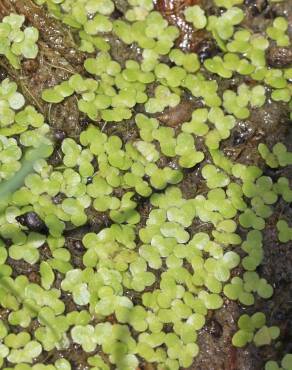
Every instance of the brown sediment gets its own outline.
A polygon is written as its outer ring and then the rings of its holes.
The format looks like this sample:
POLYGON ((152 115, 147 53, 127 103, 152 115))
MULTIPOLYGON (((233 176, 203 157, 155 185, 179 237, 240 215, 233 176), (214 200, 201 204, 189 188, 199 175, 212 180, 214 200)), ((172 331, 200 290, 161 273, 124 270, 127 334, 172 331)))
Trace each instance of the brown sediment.
POLYGON ((211 49, 215 49, 215 45, 212 41, 211 35, 208 31, 204 30, 196 30, 193 25, 186 21, 184 15, 184 11, 187 6, 198 5, 202 4, 202 0, 157 0, 155 7, 165 18, 170 24, 178 27, 180 32, 180 36, 176 42, 176 46, 187 52, 196 52, 199 54, 204 51, 206 54, 206 44, 208 43, 209 52, 210 56, 212 54, 211 49))
POLYGON ((236 125, 230 137, 223 144, 222 148, 224 153, 232 159, 244 164, 250 164, 261 165, 262 160, 258 152, 258 147, 259 143, 265 141, 270 147, 282 140, 285 141, 290 130, 289 117, 289 113, 286 106, 269 100, 267 100, 264 106, 259 109, 254 109, 250 111, 250 116, 244 121, 237 120, 236 125))
MULTIPOLYGON (((46 104, 41 99, 42 90, 66 80, 74 73, 84 73, 83 62, 87 55, 78 51, 74 38, 68 28, 59 21, 47 15, 45 11, 30 0, 0 0, 0 19, 12 12, 24 14, 29 24, 35 26, 40 31, 39 54, 35 60, 24 60, 19 71, 14 70, 6 61, 4 57, 0 57, 0 73, 1 79, 9 75, 17 82, 27 100, 45 114, 47 122, 53 127, 57 146, 67 137, 78 138, 79 134, 91 122, 78 111, 76 97, 71 97, 57 105, 46 104)), ((263 276, 274 283, 276 288, 274 297, 268 301, 258 300, 256 309, 267 313, 271 324, 280 326, 282 333, 280 348, 281 352, 291 352, 292 332, 291 316, 292 312, 292 243, 282 244, 277 241, 276 222, 281 217, 292 218, 291 207, 279 199, 276 206, 274 215, 267 220, 267 226, 264 232, 264 261, 260 269, 263 276)), ((226 300, 224 306, 213 314, 209 314, 206 326, 199 334, 200 354, 189 369, 196 370, 262 370, 264 361, 278 356, 272 347, 256 350, 249 346, 245 349, 235 349, 231 342, 233 334, 237 330, 236 323, 242 308, 236 303, 226 300)), ((262 108, 251 111, 251 115, 245 122, 238 120, 230 138, 224 142, 222 148, 227 156, 235 161, 246 164, 260 164, 260 159, 257 149, 259 142, 266 141, 270 147, 281 139, 291 150, 292 140, 287 105, 268 100, 262 108)), ((157 0, 156 8, 170 23, 179 27, 180 36, 176 45, 186 52, 197 52, 202 61, 216 53, 216 45, 208 32, 195 30, 184 18, 183 11, 187 5, 201 4, 204 8, 205 2, 196 0, 157 0)), ((111 222, 107 213, 98 212, 91 207, 86 210, 90 222, 83 228, 65 231, 65 247, 70 251, 72 265, 76 268, 84 268, 82 260, 85 249, 82 243, 82 238, 87 231, 98 232, 103 228, 110 226, 111 222)), ((290 0, 279 4, 269 4, 259 1, 245 1, 243 7, 247 14, 245 26, 257 32, 262 32, 275 16, 288 14, 290 0)), ((74 370, 86 370, 88 354, 71 342, 67 350, 55 350, 43 354, 43 364, 49 364, 62 357, 68 358, 74 370)), ((207 190, 206 185, 200 174, 200 170, 209 158, 193 169, 185 170, 183 180, 179 185, 185 198, 192 198, 199 194, 206 194, 207 190)), ((165 125, 176 128, 191 118, 191 114, 195 106, 192 101, 184 100, 174 108, 167 109, 156 117, 165 125)), ((138 137, 138 131, 132 119, 119 124, 110 124, 103 127, 105 133, 118 135, 124 142, 133 141, 138 137)), ((129 58, 140 59, 140 51, 137 47, 129 48, 111 34, 109 41, 113 48, 112 54, 120 63, 129 58)), ((272 46, 266 51, 269 65, 275 67, 287 67, 291 62, 291 49, 272 46)), ((39 266, 8 258, 7 262, 13 269, 13 278, 21 274, 26 275, 31 282, 38 282, 40 278, 38 272, 39 266)), ((137 229, 144 227, 151 208, 149 199, 137 196, 138 209, 141 216, 137 229)), ((253 84, 254 82, 241 77, 228 81, 217 78, 220 93, 227 88, 237 89, 238 85, 244 81, 253 84)), ((265 174, 272 177, 286 176, 292 181, 292 168, 273 170, 262 166, 265 174)), ((189 231, 192 235, 199 231, 209 232, 211 226, 196 219, 189 231)), ((81 309, 74 302, 70 294, 64 293, 61 297, 66 306, 66 312, 81 309)), ((47 243, 39 249, 41 255, 40 260, 49 260, 52 256, 49 248, 47 243)), ((176 167, 176 159, 171 159, 161 156, 159 166, 171 165, 176 167)), ((129 290, 126 294, 137 304, 141 304, 141 295, 129 290)), ((57 148, 51 160, 54 165, 60 164, 60 152, 57 148)), ((54 287, 58 288, 64 275, 57 272, 54 287)), ((64 195, 60 193, 52 199, 57 205, 63 201, 64 195)), ((0 319, 7 320, 8 310, 0 308, 0 319)), ((149 370, 156 369, 153 365, 142 363, 139 368, 149 370)), ((196 144, 197 149, 204 150, 204 142, 198 138, 196 144)), ((126 10, 126 2, 120 1, 119 10, 126 10)), ((34 330, 38 322, 33 321, 29 330, 34 330)), ((116 318, 111 315, 107 321, 114 323, 116 318)), ((205 71, 206 79, 215 77, 205 71)), ((239 274, 240 268, 233 273, 239 274)), ((152 287, 145 290, 152 291, 152 287)))
MULTIPOLYGON (((211 312, 204 328, 199 332, 198 339, 198 344, 200 348, 200 352, 189 369, 192 370, 238 370, 237 363, 237 355, 236 351, 234 352, 231 340, 233 335, 236 330, 236 324, 239 313, 238 305, 234 302, 225 299, 225 303, 222 308, 213 313, 211 312)), ((246 367, 240 370, 253 370, 255 369, 246 367)))
POLYGON ((194 103, 189 100, 185 100, 180 103, 174 107, 167 108, 166 110, 156 116, 157 119, 161 122, 168 126, 174 127, 180 125, 185 122, 189 121, 191 119, 193 110, 194 110, 194 103))
POLYGON ((268 48, 266 55, 267 55, 267 62, 269 66, 274 67, 279 67, 281 68, 286 67, 290 67, 292 64, 292 47, 281 47, 273 46, 268 48))

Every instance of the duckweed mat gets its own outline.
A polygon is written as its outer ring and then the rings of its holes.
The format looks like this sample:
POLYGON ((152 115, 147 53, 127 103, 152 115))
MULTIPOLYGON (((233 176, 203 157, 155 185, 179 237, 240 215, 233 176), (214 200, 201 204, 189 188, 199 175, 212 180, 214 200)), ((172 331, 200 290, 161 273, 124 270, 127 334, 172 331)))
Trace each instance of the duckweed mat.
POLYGON ((292 70, 291 27, 292 4, 290 0, 62 0, 0 0, 0 368, 6 370, 179 370, 292 370, 292 170, 291 90, 292 70))

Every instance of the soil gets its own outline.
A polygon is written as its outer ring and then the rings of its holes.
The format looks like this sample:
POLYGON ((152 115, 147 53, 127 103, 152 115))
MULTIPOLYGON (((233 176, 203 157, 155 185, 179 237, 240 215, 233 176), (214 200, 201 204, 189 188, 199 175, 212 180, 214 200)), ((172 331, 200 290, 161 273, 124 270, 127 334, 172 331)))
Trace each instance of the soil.
MULTIPOLYGON (((281 329, 281 335, 277 346, 266 346, 259 350, 251 346, 244 349, 235 349, 231 344, 232 336, 236 330, 236 322, 241 313, 250 311, 233 302, 226 299, 222 308, 209 315, 206 325, 199 334, 198 340, 200 352, 190 369, 197 370, 263 370, 265 362, 270 359, 281 359, 283 354, 292 351, 292 243, 282 244, 278 242, 275 230, 275 225, 280 215, 292 220, 292 207, 281 200, 276 203, 274 214, 268 219, 264 233, 264 260, 259 272, 275 287, 275 294, 269 301, 257 300, 255 309, 267 313, 268 325, 278 325, 281 329)), ((40 98, 42 90, 66 80, 74 73, 87 74, 83 68, 83 62, 88 55, 77 50, 77 36, 59 21, 49 16, 45 9, 38 7, 30 0, 0 0, 0 19, 12 12, 26 15, 26 25, 32 25, 40 31, 39 52, 37 59, 23 63, 20 71, 15 70, 0 56, 0 81, 8 76, 18 83, 19 88, 29 103, 34 105, 45 117, 56 137, 56 147, 66 137, 78 138, 81 131, 91 121, 78 111, 76 98, 72 97, 57 105, 45 104, 40 98)), ((223 150, 230 158, 244 164, 256 164, 263 168, 264 173, 274 179, 284 175, 288 177, 292 186, 292 168, 273 170, 264 167, 257 150, 258 142, 265 142, 270 146, 281 140, 292 151, 292 132, 287 105, 273 102, 269 99, 261 109, 254 110, 247 121, 238 120, 230 138, 224 142, 223 150)), ((186 52, 193 51, 197 52, 201 59, 220 53, 207 31, 194 31, 183 19, 182 12, 186 5, 201 4, 209 15, 217 11, 210 0, 156 0, 156 7, 170 23, 178 25, 181 32, 177 45, 186 52)), ((255 32, 262 32, 276 16, 285 15, 291 20, 292 0, 276 3, 263 0, 246 0, 243 6, 246 13, 245 26, 255 32)), ((88 213, 90 217, 89 224, 76 230, 67 230, 65 234, 66 245, 73 257, 72 263, 77 268, 82 266, 82 256, 85 251, 81 241, 83 235, 90 230, 96 232, 111 224, 108 216, 89 208, 88 213)), ((162 123, 175 128, 188 119, 193 108, 201 105, 201 101, 185 96, 183 102, 175 108, 164 112, 157 117, 162 123)), ((42 353, 42 363, 48 364, 63 356, 71 362, 73 370, 87 370, 87 354, 78 346, 72 343, 67 351, 54 351, 42 353)), ((180 185, 184 198, 190 198, 206 190, 206 186, 200 174, 200 167, 185 171, 184 179, 180 185)), ((106 36, 113 47, 113 57, 121 63, 130 58, 139 60, 141 54, 139 48, 126 46, 112 35, 106 36)), ((292 48, 282 48, 272 45, 267 52, 268 65, 275 67, 291 66, 292 58, 292 48)), ((132 140, 138 136, 132 119, 125 123, 105 126, 105 132, 109 134, 115 133, 125 142, 132 140)), ((13 267, 14 275, 21 274, 27 275, 30 281, 39 282, 38 265, 32 266, 22 262, 9 259, 8 263, 13 267)), ((148 200, 141 199, 138 207, 142 216, 139 228, 143 226, 151 208, 148 200)), ((219 90, 237 86, 241 82, 249 83, 248 78, 223 81, 218 80, 219 90)), ((127 2, 123 0, 116 0, 115 18, 122 17, 127 7, 127 2)), ((80 310, 69 297, 63 296, 68 311, 75 309, 80 310)), ((192 232, 206 230, 206 226, 198 223, 192 227, 192 232)), ((58 164, 58 148, 51 159, 54 166, 58 164)), ((155 369, 154 365, 141 363, 140 369, 155 369)), ((7 320, 7 310, 0 309, 0 318, 7 320)), ((42 249, 42 258, 48 258, 45 245, 42 249)), ((62 194, 55 197, 57 202, 62 201, 62 194)), ((30 330, 36 330, 32 324, 30 330)), ((292 22, 289 31, 291 36, 292 22)))

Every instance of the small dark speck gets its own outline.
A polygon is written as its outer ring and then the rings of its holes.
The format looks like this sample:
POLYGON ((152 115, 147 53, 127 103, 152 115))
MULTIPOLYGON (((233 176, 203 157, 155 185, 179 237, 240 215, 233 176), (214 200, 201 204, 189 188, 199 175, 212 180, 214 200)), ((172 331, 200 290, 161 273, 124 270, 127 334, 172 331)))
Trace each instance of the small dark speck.
POLYGON ((79 122, 80 126, 83 128, 87 128, 90 122, 90 120, 86 117, 82 118, 81 118, 79 122))
POLYGON ((91 177, 87 177, 86 185, 87 184, 91 184, 93 180, 93 177, 89 176, 91 177))
POLYGON ((277 181, 281 174, 281 172, 276 169, 273 169, 267 166, 264 169, 264 175, 268 176, 275 182, 277 181))
POLYGON ((49 158, 48 161, 49 164, 55 166, 61 165, 63 160, 62 158, 63 154, 59 147, 57 145, 55 149, 49 158))
POLYGON ((243 134, 243 133, 236 131, 235 130, 233 137, 233 143, 234 145, 238 145, 243 144, 246 140, 246 135, 243 134))
POLYGON ((113 13, 112 12, 112 16, 114 19, 118 19, 122 17, 123 15, 123 14, 120 10, 119 11, 116 7, 113 13))
POLYGON ((54 137, 56 141, 60 142, 66 137, 66 133, 64 131, 60 130, 56 130, 54 133, 54 137))
POLYGON ((285 320, 287 316, 286 312, 282 310, 279 310, 275 312, 273 316, 274 319, 280 322, 280 321, 284 321, 285 320))
POLYGON ((59 193, 53 197, 52 200, 53 204, 61 204, 64 199, 66 198, 65 194, 61 193, 59 193))
POLYGON ((253 16, 257 16, 263 12, 268 6, 268 1, 266 0, 245 0, 245 5, 251 8, 251 13, 253 16))
POLYGON ((83 244, 81 240, 74 240, 73 245, 74 249, 75 249, 79 252, 83 251, 84 249, 84 248, 83 244))
POLYGON ((0 81, 4 80, 7 76, 7 72, 3 69, 0 69, 0 81))
POLYGON ((207 332, 208 332, 213 336, 217 338, 221 337, 223 332, 222 326, 221 325, 217 320, 213 319, 212 319, 207 323, 206 328, 207 332))
POLYGON ((212 57, 218 53, 219 51, 213 42, 214 41, 209 40, 205 40, 201 42, 198 47, 198 55, 201 62, 202 63, 207 59, 212 57))

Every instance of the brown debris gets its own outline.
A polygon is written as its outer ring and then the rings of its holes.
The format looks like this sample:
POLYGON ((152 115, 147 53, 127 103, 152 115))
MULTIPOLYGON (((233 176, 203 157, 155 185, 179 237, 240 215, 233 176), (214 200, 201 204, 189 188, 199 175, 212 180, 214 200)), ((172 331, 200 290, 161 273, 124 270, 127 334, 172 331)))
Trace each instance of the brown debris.
POLYGON ((219 338, 221 337, 223 332, 222 325, 215 319, 211 319, 206 325, 206 330, 212 335, 217 338, 219 338))
POLYGON ((256 370, 253 368, 248 366, 244 367, 239 367, 237 362, 239 353, 235 350, 231 343, 231 339, 236 329, 236 323, 239 313, 238 305, 232 301, 226 300, 224 306, 215 312, 209 311, 210 319, 206 326, 198 334, 198 344, 200 348, 200 351, 193 364, 189 369, 194 370, 256 370), (220 329, 216 330, 216 335, 214 335, 214 331, 210 330, 212 327, 212 321, 216 322, 216 326, 218 323, 218 328, 222 327, 222 332, 220 329))
POLYGON ((139 365, 139 367, 135 370, 154 370, 156 369, 154 365, 150 363, 144 362, 143 363, 139 365))
POLYGON ((16 217, 16 220, 22 225, 26 227, 31 231, 42 233, 47 232, 47 228, 44 222, 39 216, 38 214, 32 211, 26 213, 16 217))
POLYGON ((28 60, 24 60, 22 64, 22 68, 25 74, 29 74, 33 73, 37 71, 39 67, 39 63, 37 59, 26 59, 28 60))
POLYGON ((174 107, 167 108, 163 113, 159 114, 156 118, 167 126, 174 127, 179 125, 190 120, 192 116, 192 113, 194 109, 194 105, 193 102, 189 101, 183 101, 174 107))
POLYGON ((288 67, 292 65, 292 48, 290 47, 279 47, 273 46, 268 49, 266 54, 267 58, 267 62, 269 66, 274 67, 282 68, 284 67, 288 67))
POLYGON ((287 142, 287 135, 290 129, 289 122, 289 115, 286 106, 278 102, 267 100, 264 106, 259 109, 252 109, 250 112, 250 117, 244 121, 238 121, 230 137, 224 141, 222 148, 223 152, 231 159, 240 163, 248 165, 254 165, 261 166, 263 163, 258 151, 258 146, 260 142, 266 142, 267 145, 271 147, 280 141, 287 142))
POLYGON ((269 4, 267 0, 245 0, 244 5, 246 5, 253 16, 256 16, 260 14, 267 9, 267 8, 269 4))
POLYGON ((88 222, 91 228, 92 232, 96 232, 97 233, 102 230, 102 229, 110 226, 112 222, 111 221, 109 217, 106 213, 96 211, 93 207, 90 207, 86 209, 86 213, 88 218, 88 222))

